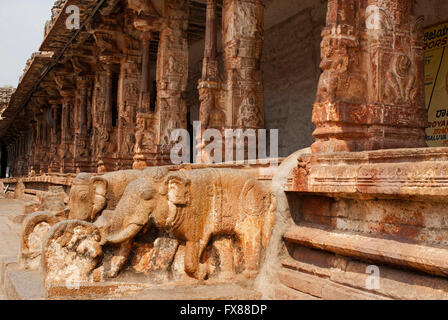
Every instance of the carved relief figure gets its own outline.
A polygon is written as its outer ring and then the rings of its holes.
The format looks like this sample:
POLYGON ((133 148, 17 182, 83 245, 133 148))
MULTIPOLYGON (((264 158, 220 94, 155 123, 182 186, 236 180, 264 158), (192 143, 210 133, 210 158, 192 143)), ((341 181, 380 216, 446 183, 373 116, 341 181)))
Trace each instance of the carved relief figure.
POLYGON ((152 129, 151 123, 149 123, 150 120, 145 117, 137 117, 137 127, 135 137, 136 140, 134 153, 140 153, 146 147, 150 147, 154 145, 155 143, 155 132, 153 127, 152 129))
POLYGON ((173 56, 170 56, 169 61, 169 66, 168 71, 169 69, 170 74, 174 74, 183 75, 185 71, 183 64, 178 62, 173 56))
POLYGON ((225 125, 225 115, 223 111, 216 108, 215 101, 215 95, 213 89, 204 87, 199 88, 200 112, 200 120, 202 124, 205 128, 215 128, 220 127, 225 125))
POLYGON ((317 103, 326 102, 335 102, 339 100, 354 103, 365 103, 366 99, 366 82, 361 75, 350 71, 357 63, 357 58, 349 56, 349 49, 342 42, 337 46, 334 44, 329 45, 331 41, 336 41, 336 39, 324 39, 322 43, 322 60, 320 67, 323 71, 320 77, 318 86, 317 99, 317 103))
POLYGON ((384 96, 384 102, 390 104, 402 104, 417 103, 419 100, 419 91, 416 87, 416 77, 412 71, 412 63, 410 58, 406 55, 398 55, 395 59, 392 70, 387 73, 387 80, 384 96))
POLYGON ((88 148, 87 141, 84 139, 79 139, 78 141, 77 150, 76 148, 77 152, 76 158, 84 158, 89 157, 90 153, 88 148))
MULTIPOLYGON (((102 246, 109 245, 119 246, 112 261, 109 274, 114 277, 123 266, 129 254, 129 244, 151 219, 160 230, 165 230, 175 238, 186 242, 185 247, 184 270, 189 276, 203 280, 207 275, 207 270, 203 255, 206 249, 216 236, 236 236, 243 252, 244 270, 243 274, 250 279, 257 274, 262 250, 267 246, 273 222, 273 205, 269 191, 250 175, 230 169, 217 170, 213 169, 190 170, 171 173, 165 168, 154 168, 151 173, 129 183, 115 211, 105 210, 94 224, 99 230, 102 246)), ((50 234, 49 239, 55 238, 50 234)))
POLYGON ((249 97, 244 100, 240 107, 238 119, 238 125, 245 128, 257 128, 262 126, 262 120, 259 109, 255 103, 255 97, 249 97))
POLYGON ((263 31, 262 20, 257 12, 257 6, 251 3, 244 5, 236 5, 236 14, 235 21, 238 21, 237 25, 236 32, 239 36, 248 37, 258 37, 262 36, 263 31))
POLYGON ((124 149, 123 151, 129 154, 132 154, 135 146, 135 138, 134 134, 130 133, 129 133, 125 135, 124 140, 124 149))
POLYGON ((115 147, 116 145, 112 142, 111 137, 111 133, 106 128, 100 127, 97 130, 98 133, 97 138, 97 146, 98 144, 97 154, 102 154, 106 153, 115 152, 115 147))

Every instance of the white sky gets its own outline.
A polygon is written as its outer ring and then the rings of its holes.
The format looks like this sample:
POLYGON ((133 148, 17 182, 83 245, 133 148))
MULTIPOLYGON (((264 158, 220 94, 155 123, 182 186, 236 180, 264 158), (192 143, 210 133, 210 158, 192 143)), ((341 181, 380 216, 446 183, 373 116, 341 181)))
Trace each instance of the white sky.
POLYGON ((43 39, 44 28, 46 20, 49 20, 54 0, 0 0, 0 86, 11 85, 16 87, 25 67, 27 59, 30 59, 32 53, 38 51, 40 45, 43 39))

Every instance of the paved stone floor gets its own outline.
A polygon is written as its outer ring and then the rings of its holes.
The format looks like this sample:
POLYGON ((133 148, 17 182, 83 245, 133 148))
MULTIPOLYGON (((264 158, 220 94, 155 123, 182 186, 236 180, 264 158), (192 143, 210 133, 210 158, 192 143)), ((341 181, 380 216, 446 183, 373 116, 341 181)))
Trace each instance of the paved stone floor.
MULTIPOLYGON (((13 219, 23 214, 24 209, 23 205, 20 201, 9 199, 0 199, 0 257, 14 256, 18 256, 20 244, 19 240, 20 236, 21 224, 13 222, 13 219)), ((5 300, 6 298, 2 288, 0 287, 0 300, 5 300)))
POLYGON ((20 243, 19 241, 20 237, 21 224, 13 222, 13 218, 23 214, 23 205, 20 201, 8 199, 0 199, 0 244, 1 242, 0 251, 0 256, 10 256, 17 255, 19 251, 20 243))

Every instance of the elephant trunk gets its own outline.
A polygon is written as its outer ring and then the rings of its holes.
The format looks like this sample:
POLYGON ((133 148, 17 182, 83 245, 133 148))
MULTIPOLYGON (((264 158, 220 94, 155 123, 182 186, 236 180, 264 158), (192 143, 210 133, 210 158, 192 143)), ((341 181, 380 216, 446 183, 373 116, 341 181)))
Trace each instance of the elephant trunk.
POLYGON ((105 236, 105 239, 102 239, 101 243, 109 242, 107 243, 118 244, 123 243, 133 238, 140 231, 143 226, 135 224, 130 224, 127 228, 116 234, 113 234, 105 236))
POLYGON ((93 177, 92 180, 95 194, 94 195, 92 211, 91 216, 92 221, 94 220, 97 214, 103 210, 106 206, 107 202, 106 195, 108 186, 108 182, 105 178, 101 177, 93 177))
POLYGON ((107 203, 107 200, 105 196, 101 194, 96 193, 94 197, 93 205, 92 210, 91 217, 92 221, 94 220, 98 213, 102 211, 105 207, 107 203))

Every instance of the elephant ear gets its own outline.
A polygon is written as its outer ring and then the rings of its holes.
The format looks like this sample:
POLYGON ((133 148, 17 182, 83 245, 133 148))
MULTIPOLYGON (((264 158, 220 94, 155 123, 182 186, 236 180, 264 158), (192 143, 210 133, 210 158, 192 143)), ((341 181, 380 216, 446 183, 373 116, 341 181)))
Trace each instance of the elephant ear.
POLYGON ((97 177, 93 177, 91 178, 91 182, 93 186, 94 195, 92 211, 92 220, 94 220, 97 214, 103 210, 106 206, 107 202, 106 195, 108 186, 108 182, 105 178, 98 176, 97 177))
POLYGON ((171 175, 167 177, 166 182, 168 201, 176 205, 187 205, 190 201, 190 191, 191 181, 182 177, 178 175, 171 175))

